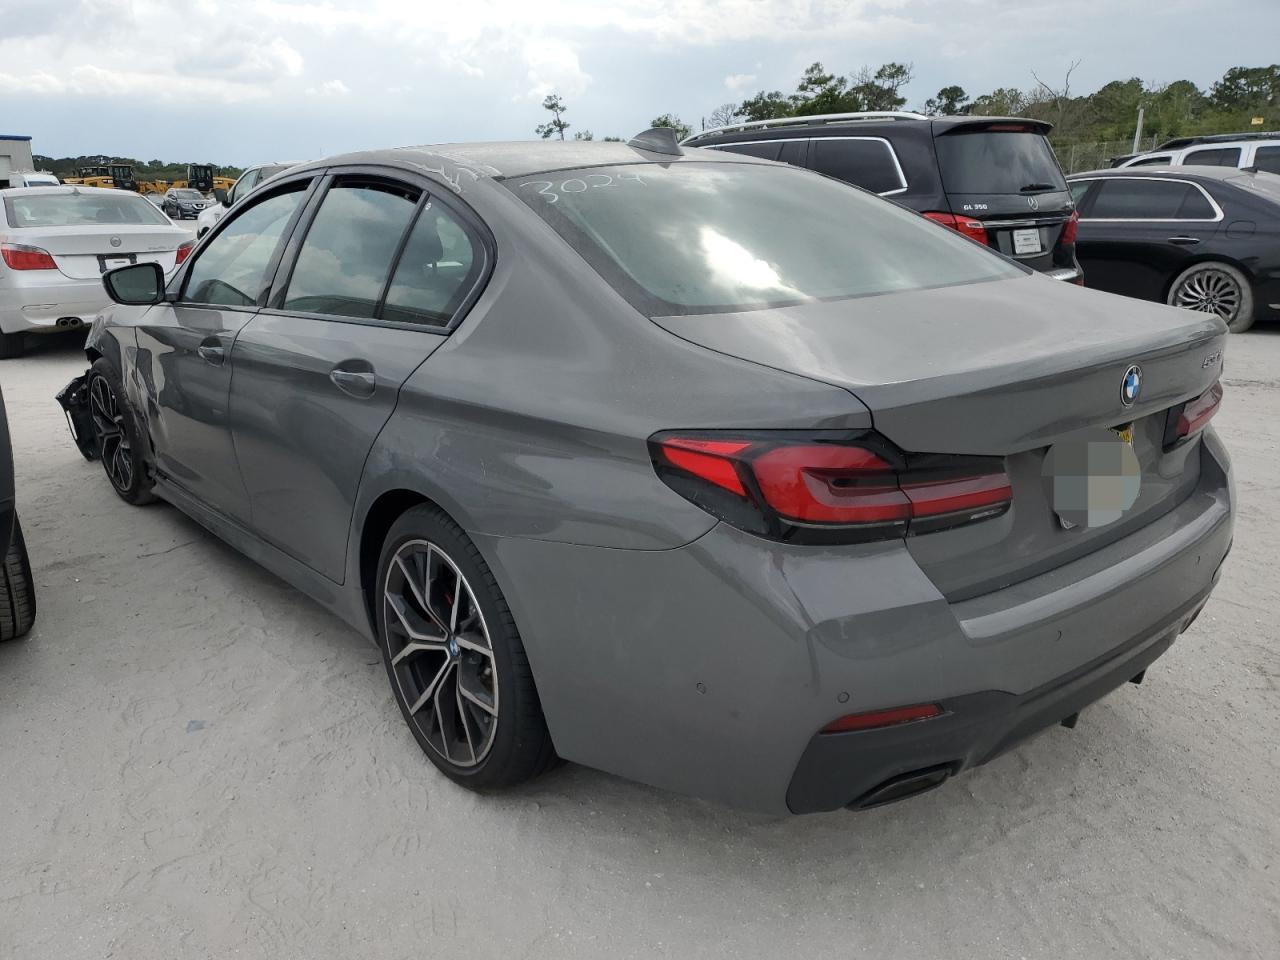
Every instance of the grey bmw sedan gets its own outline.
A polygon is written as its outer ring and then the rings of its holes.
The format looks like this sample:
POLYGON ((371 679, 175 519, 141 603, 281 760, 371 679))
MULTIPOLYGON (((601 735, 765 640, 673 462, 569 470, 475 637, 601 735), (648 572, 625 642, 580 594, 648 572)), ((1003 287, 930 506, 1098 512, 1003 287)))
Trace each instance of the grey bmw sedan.
POLYGON ((104 276, 116 307, 90 331, 87 371, 60 394, 79 446, 131 505, 163 498, 375 640, 407 727, 442 774, 473 789, 513 786, 563 758, 673 790, 779 814, 868 806, 913 795, 996 755, 1144 674, 1203 608, 1232 541, 1233 496, 1228 457, 1209 423, 1218 405, 1226 330, 1219 318, 1059 284, 881 198, 793 166, 679 145, 652 130, 628 143, 513 143, 404 148, 337 157, 293 168, 231 210, 172 277, 144 262, 104 276))

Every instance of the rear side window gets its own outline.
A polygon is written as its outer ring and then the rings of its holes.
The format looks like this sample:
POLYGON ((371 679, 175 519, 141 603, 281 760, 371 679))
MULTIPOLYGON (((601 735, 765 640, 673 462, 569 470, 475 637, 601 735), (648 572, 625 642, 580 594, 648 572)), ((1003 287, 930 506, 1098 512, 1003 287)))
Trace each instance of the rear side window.
POLYGON ((135 194, 121 191, 104 191, 11 196, 4 201, 8 225, 13 228, 107 225, 169 225, 169 220, 151 203, 135 194))
POLYGON ((1266 146, 1257 148, 1255 152, 1254 165, 1260 171, 1272 173, 1280 173, 1280 146, 1266 146))
POLYGON ((817 172, 840 179, 878 194, 898 192, 907 187, 891 145, 884 140, 873 138, 819 138, 811 141, 810 166, 817 172))
POLYGON ((1025 131, 1011 132, 981 130, 974 132, 955 132, 936 137, 935 144, 945 191, 956 194, 1028 194, 1067 189, 1058 163, 1046 138, 1039 134, 1025 131))
POLYGON ((1185 156, 1184 165, 1218 166, 1237 167, 1241 158, 1241 148, 1235 147, 1233 148, 1224 148, 1202 149, 1188 152, 1185 156))
POLYGON ((468 291, 472 288, 483 264, 483 255, 469 233, 456 218, 437 203, 432 201, 425 206, 416 223, 396 267, 381 316, 386 320, 441 326, 447 325, 468 291))
POLYGON ((234 307, 248 307, 256 304, 264 286, 267 268, 286 228, 297 210, 308 183, 303 182, 254 204, 236 215, 200 252, 186 279, 183 302, 234 307))
POLYGON ((416 210, 419 194, 406 188, 371 182, 339 182, 327 192, 301 246, 282 307, 287 311, 364 318, 373 318, 400 242, 416 210))
POLYGON ((1104 179, 1100 184, 1088 215, 1089 219, 1141 220, 1214 220, 1216 212, 1202 192, 1193 184, 1177 181, 1126 179, 1104 179))
POLYGON ((732 143, 723 145, 716 148, 725 151, 775 161, 779 159, 784 141, 772 141, 768 142, 732 143))

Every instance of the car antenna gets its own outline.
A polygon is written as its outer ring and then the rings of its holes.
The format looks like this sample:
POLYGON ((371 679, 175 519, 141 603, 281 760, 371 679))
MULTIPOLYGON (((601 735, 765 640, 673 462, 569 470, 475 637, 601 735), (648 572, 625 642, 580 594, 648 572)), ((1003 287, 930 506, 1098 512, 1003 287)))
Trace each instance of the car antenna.
POLYGON ((681 147, 675 130, 669 127, 652 127, 630 139, 626 144, 636 149, 675 156, 683 156, 684 152, 681 147))

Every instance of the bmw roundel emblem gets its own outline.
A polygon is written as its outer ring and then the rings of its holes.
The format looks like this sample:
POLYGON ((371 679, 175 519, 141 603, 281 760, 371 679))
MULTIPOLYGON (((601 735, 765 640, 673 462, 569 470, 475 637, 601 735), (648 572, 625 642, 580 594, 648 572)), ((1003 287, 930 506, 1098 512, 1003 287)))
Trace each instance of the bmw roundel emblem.
POLYGON ((109 242, 112 247, 119 247, 122 242, 121 238, 118 236, 110 236, 109 242))
POLYGON ((1129 367, 1122 380, 1121 391, 1122 404, 1126 407, 1132 406, 1140 395, 1142 383, 1142 372, 1140 366, 1134 364, 1129 367))

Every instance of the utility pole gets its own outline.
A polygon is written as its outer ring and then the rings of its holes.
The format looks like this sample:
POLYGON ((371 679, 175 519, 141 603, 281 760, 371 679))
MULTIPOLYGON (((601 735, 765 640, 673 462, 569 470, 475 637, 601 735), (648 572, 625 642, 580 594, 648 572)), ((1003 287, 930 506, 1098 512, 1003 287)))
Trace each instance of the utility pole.
POLYGON ((1132 149, 1132 153, 1136 153, 1140 152, 1140 139, 1142 134, 1144 117, 1144 108, 1140 106, 1138 112, 1137 124, 1133 141, 1132 149))

